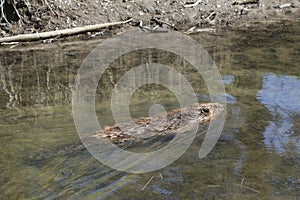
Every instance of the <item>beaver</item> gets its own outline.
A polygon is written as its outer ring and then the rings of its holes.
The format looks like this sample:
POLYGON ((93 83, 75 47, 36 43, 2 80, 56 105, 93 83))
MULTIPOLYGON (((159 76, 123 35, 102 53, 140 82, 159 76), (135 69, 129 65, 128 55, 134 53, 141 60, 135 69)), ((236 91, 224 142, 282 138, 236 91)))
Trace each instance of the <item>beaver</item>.
POLYGON ((217 103, 207 103, 203 104, 199 103, 195 103, 190 106, 185 108, 177 109, 164 113, 156 115, 152 117, 143 117, 133 120, 133 123, 126 123, 116 124, 112 126, 108 126, 101 130, 96 132, 92 137, 95 138, 105 138, 109 139, 111 143, 118 145, 118 146, 134 142, 141 142, 149 138, 157 136, 165 136, 177 134, 181 132, 186 131, 193 125, 207 124, 213 117, 217 115, 224 110, 224 105, 217 103))

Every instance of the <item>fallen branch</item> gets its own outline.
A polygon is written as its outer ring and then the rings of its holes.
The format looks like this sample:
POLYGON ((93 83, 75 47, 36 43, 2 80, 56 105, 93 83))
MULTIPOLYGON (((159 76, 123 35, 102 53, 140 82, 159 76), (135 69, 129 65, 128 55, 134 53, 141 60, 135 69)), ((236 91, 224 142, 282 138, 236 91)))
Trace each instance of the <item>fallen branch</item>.
POLYGON ((60 30, 47 32, 38 33, 30 34, 24 34, 8 37, 6 37, 0 38, 0 43, 7 42, 19 42, 30 41, 47 39, 57 37, 64 37, 83 33, 90 32, 95 32, 99 30, 100 29, 121 25, 128 23, 132 20, 130 19, 125 21, 119 22, 107 23, 101 24, 91 25, 69 29, 60 30))
POLYGON ((242 0, 240 1, 236 1, 231 4, 234 5, 244 5, 251 4, 255 4, 259 3, 259 0, 242 0))

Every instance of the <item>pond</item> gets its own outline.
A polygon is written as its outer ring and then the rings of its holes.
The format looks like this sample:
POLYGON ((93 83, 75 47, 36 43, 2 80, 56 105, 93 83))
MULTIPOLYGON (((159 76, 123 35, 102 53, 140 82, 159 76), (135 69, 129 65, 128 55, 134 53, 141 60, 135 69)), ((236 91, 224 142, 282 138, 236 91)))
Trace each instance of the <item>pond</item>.
MULTIPOLYGON (((155 199, 297 199, 300 193, 300 86, 300 27, 298 22, 284 22, 280 24, 270 24, 258 29, 253 28, 195 35, 190 36, 205 48, 218 67, 226 89, 227 111, 225 124, 221 136, 212 151, 203 160, 198 157, 199 148, 204 138, 198 136, 187 151, 171 165, 156 171, 143 174, 133 174, 114 170, 97 161, 85 148, 78 135, 72 115, 72 93, 77 72, 81 64, 90 51, 103 40, 98 39, 73 42, 56 42, 52 44, 34 44, 29 48, 22 45, 12 47, 0 47, 0 133, 1 199, 155 199)), ((147 49, 129 53, 115 60, 105 72, 98 85, 96 96, 96 114, 102 126, 114 125, 110 102, 112 90, 119 78, 127 71, 134 66, 151 62, 159 62, 180 71, 192 85, 199 102, 210 102, 207 88, 202 78, 188 62, 172 53, 154 49, 147 49)), ((151 105, 160 104, 168 111, 180 107, 172 91, 158 85, 149 84, 140 88, 130 98, 130 113, 133 118, 148 116, 151 105)))

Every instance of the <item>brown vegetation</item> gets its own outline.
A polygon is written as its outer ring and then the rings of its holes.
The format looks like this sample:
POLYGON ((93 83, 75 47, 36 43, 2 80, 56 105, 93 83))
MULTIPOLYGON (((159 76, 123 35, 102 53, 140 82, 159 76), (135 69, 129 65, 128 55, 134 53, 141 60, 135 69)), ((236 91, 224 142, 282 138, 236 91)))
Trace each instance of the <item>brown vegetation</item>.
POLYGON ((247 23, 250 21, 272 21, 283 18, 296 19, 299 15, 299 1, 295 0, 276 0, 271 2, 267 0, 213 0, 209 1, 199 0, 192 1, 182 0, 166 0, 162 1, 146 0, 0 0, 0 37, 4 37, 21 34, 27 34, 41 32, 53 31, 98 24, 122 21, 132 19, 132 24, 135 25, 139 24, 151 28, 158 26, 164 26, 172 29, 187 30, 193 27, 228 27, 234 24, 247 23))

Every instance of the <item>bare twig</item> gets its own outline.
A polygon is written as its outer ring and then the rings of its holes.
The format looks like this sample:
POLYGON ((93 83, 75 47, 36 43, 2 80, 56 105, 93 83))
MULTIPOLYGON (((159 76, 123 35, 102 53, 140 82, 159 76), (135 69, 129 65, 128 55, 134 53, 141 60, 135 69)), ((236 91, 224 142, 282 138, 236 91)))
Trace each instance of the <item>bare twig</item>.
POLYGON ((91 35, 92 38, 98 36, 103 36, 104 32, 105 31, 100 31, 102 32, 98 32, 96 33, 91 35))
POLYGON ((160 172, 159 174, 161 178, 161 179, 165 179, 164 178, 160 172))
POLYGON ((10 47, 11 50, 13 48, 19 46, 19 43, 11 46, 10 47))
POLYGON ((23 18, 18 11, 18 10, 15 5, 15 3, 13 0, 12 4, 15 11, 22 25, 25 24, 23 22, 23 18))
POLYGON ((46 4, 50 11, 53 15, 58 16, 58 14, 52 9, 47 0, 44 0, 45 4, 46 4))
POLYGON ((144 31, 154 33, 158 33, 169 32, 166 30, 156 30, 155 26, 154 29, 148 28, 150 27, 143 26, 142 21, 140 21, 139 27, 144 31))
POLYGON ((244 180, 246 179, 244 178, 243 178, 240 184, 240 189, 242 189, 244 180))
POLYGON ((194 27, 191 28, 184 33, 189 34, 193 34, 203 32, 216 32, 216 29, 214 28, 198 28, 194 26, 194 27))
POLYGON ((240 1, 236 1, 231 4, 234 5, 241 5, 254 4, 258 4, 259 2, 259 0, 242 0, 240 1))
POLYGON ((167 22, 160 20, 156 18, 153 18, 153 20, 160 24, 165 24, 170 27, 177 31, 178 29, 178 28, 171 24, 167 22))
POLYGON ((240 189, 244 188, 254 192, 257 193, 262 193, 259 191, 254 189, 243 185, 244 182, 246 178, 244 178, 242 179, 240 184, 236 184, 234 185, 239 185, 240 189))
POLYGON ((257 193, 261 193, 261 192, 252 188, 245 186, 242 187, 245 188, 249 190, 257 193))
POLYGON ((155 29, 159 28, 159 25, 155 25, 157 26, 153 27, 153 30, 157 30, 155 29))
POLYGON ((11 24, 7 19, 4 12, 4 6, 5 0, 0 0, 1 15, 1 18, 0 19, 3 18, 8 26, 11 27, 12 25, 11 24))
POLYGON ((195 7, 196 6, 202 2, 202 0, 197 0, 195 3, 189 4, 184 5, 185 8, 195 7))
POLYGON ((216 14, 214 11, 210 13, 205 19, 205 20, 213 20, 215 18, 216 14), (212 18, 213 19, 211 19, 211 18, 212 18))
POLYGON ((275 8, 284 9, 285 8, 294 7, 296 6, 292 3, 287 3, 285 4, 272 6, 275 8))
POLYGON ((154 177, 153 175, 144 186, 142 189, 142 191, 147 187, 154 177))
POLYGON ((6 45, 12 45, 19 44, 19 42, 4 42, 1 44, 6 45))

